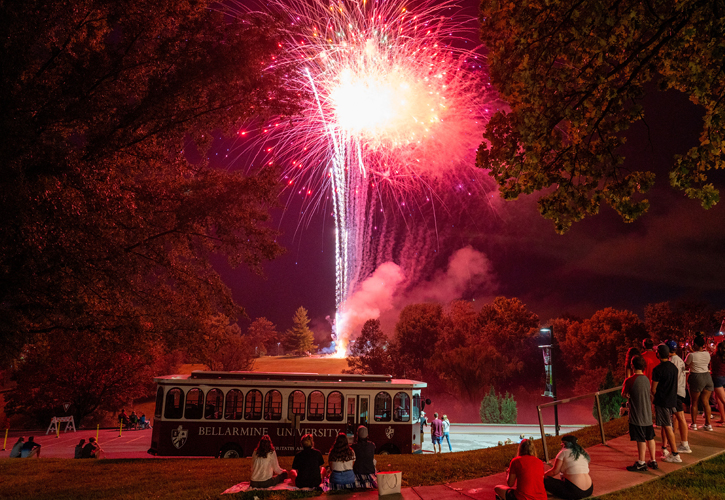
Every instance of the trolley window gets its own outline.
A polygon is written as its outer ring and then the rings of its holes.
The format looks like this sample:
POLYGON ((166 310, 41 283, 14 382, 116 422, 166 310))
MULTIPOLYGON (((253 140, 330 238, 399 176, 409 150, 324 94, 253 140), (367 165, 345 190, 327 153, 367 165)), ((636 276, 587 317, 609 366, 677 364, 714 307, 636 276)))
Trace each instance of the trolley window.
POLYGON ((203 407, 204 395, 200 388, 193 388, 187 392, 186 402, 184 415, 185 419, 201 419, 203 414, 203 407))
POLYGON ((397 422, 408 422, 410 419, 410 399, 408 394, 404 392, 400 392, 395 395, 393 403, 394 410, 393 415, 393 420, 397 422))
POLYGON ((290 394, 288 402, 288 416, 289 420, 293 420, 293 415, 300 415, 300 419, 304 419, 306 398, 304 392, 297 390, 290 394))
POLYGON ((309 395, 308 402, 308 421, 320 421, 324 420, 325 408, 325 399, 324 394, 320 391, 314 391, 309 395))
POLYGON ((420 416, 420 408, 421 398, 419 394, 417 394, 413 396, 413 403, 412 407, 413 413, 413 420, 414 422, 419 420, 420 416))
POLYGON ((374 420, 377 422, 385 422, 390 421, 391 417, 391 397, 387 392, 381 391, 375 396, 374 407, 374 420))
POLYGON ((206 397, 205 418, 214 420, 221 419, 223 407, 223 392, 217 388, 209 390, 206 397))
POLYGON ((183 412, 184 396, 182 390, 178 388, 173 388, 166 394, 166 401, 164 413, 164 417, 167 419, 178 419, 182 418, 183 412))
POLYGON ((342 407, 343 401, 343 395, 337 391, 333 391, 328 395, 327 402, 327 421, 343 421, 343 411, 342 407))
POLYGON ((276 390, 271 390, 266 394, 265 399, 264 406, 265 410, 264 417, 265 420, 281 420, 282 414, 282 396, 280 392, 276 390))
POLYGON ((262 393, 258 390, 251 390, 246 394, 245 409, 245 420, 261 420, 262 416, 262 400, 263 402, 262 393))
POLYGON ((163 398, 164 392, 163 387, 159 387, 157 390, 156 400, 155 407, 155 411, 154 416, 159 419, 162 415, 163 398))
POLYGON ((227 392, 225 399, 225 414, 224 418, 227 420, 241 420, 243 415, 243 407, 244 399, 242 391, 236 389, 232 389, 227 392))

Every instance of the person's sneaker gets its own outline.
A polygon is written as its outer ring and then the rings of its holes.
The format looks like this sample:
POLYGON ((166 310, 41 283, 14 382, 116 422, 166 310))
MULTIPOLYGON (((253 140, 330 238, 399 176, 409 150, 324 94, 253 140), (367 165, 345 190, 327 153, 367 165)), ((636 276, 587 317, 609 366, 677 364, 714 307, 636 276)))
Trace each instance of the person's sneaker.
POLYGON ((690 424, 689 427, 692 430, 698 430, 698 428, 697 424, 690 424))
POLYGON ((664 462, 673 463, 680 463, 683 461, 682 460, 679 455, 671 454, 663 459, 664 462))
POLYGON ((658 469, 658 464, 656 460, 648 461, 646 465, 651 469, 658 469))
POLYGON ((669 456, 670 454, 669 450, 666 448, 662 448, 662 454, 663 458, 665 458, 669 456))
POLYGON ((685 453, 687 454, 692 453, 692 449, 688 446, 690 445, 680 444, 677 449, 678 453, 685 453))
POLYGON ((703 428, 705 431, 712 431, 714 430, 712 426, 713 425, 707 425, 703 426, 703 428))
MULTIPOLYGON (((643 462, 636 461, 633 465, 629 466, 626 467, 626 470, 631 471, 647 471, 647 464, 643 462)), ((655 469, 656 467, 656 461, 655 463, 655 469)))

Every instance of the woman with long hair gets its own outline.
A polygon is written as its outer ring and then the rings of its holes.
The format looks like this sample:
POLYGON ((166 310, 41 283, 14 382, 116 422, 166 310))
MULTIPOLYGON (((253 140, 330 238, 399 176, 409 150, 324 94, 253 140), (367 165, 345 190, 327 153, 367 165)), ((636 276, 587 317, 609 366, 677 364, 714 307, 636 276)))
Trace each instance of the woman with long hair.
POLYGON ((555 496, 564 500, 577 500, 591 496, 593 491, 593 483, 589 471, 589 464, 590 458, 588 454, 577 442, 577 437, 570 435, 566 435, 561 438, 562 444, 562 450, 557 454, 554 466, 545 473, 544 484, 546 490, 555 496), (562 479, 555 479, 560 474, 562 479))
POLYGON ((634 374, 631 364, 632 359, 636 356, 640 356, 641 354, 640 350, 636 347, 632 347, 628 349, 626 354, 625 367, 625 379, 628 378, 634 374))
POLYGON ((712 377, 713 381, 714 391, 718 406, 721 418, 719 426, 725 426, 725 342, 721 342, 717 345, 715 353, 711 360, 712 377))
POLYGON ((689 380, 688 378, 691 398, 690 410, 691 416, 691 422, 690 429, 697 430, 698 407, 700 403, 703 406, 705 415, 705 424, 702 428, 707 431, 712 431, 711 418, 711 411, 709 401, 710 396, 714 389, 713 380, 709 371, 709 366, 711 359, 710 353, 705 348, 705 340, 703 335, 697 335, 693 342, 694 351, 689 354, 685 360, 685 364, 690 370, 689 380))
POLYGON ((497 500, 546 500, 547 496, 544 484, 544 464, 537 456, 533 440, 524 438, 519 444, 517 456, 511 461, 507 471, 507 485, 497 485, 494 489, 497 500))
POLYGON ((279 466, 277 455, 269 435, 263 435, 260 440, 252 455, 252 471, 250 487, 255 488, 266 488, 277 485, 282 482, 287 478, 287 471, 283 469, 279 466))
POLYGON ((333 490, 355 488, 355 475, 353 467, 356 457, 353 450, 349 445, 346 433, 340 432, 329 452, 329 458, 328 456, 330 474, 329 479, 329 487, 333 490))
POLYGON ((450 422, 447 416, 447 415, 444 414, 442 419, 443 431, 443 436, 446 440, 449 448, 449 452, 452 452, 452 449, 450 441, 450 422))

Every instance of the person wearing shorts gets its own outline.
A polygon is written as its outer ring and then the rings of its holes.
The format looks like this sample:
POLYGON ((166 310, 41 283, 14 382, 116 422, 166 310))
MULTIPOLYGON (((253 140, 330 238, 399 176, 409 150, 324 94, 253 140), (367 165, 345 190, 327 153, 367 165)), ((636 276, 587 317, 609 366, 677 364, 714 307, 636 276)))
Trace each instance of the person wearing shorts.
POLYGON ((442 451, 443 428, 443 424, 439 417, 437 411, 434 415, 434 419, 431 423, 431 434, 434 452, 435 453, 441 453, 442 451), (436 452, 436 450, 436 444, 438 448, 436 452))
POLYGON ((669 361, 670 350, 668 346, 662 344, 656 349, 661 363, 652 370, 652 385, 651 392, 654 397, 655 415, 656 424, 662 427, 673 453, 668 453, 664 446, 666 444, 663 440, 663 461, 670 463, 681 463, 682 461, 679 455, 672 426, 672 416, 676 413, 677 397, 677 387, 678 371, 674 364, 669 361))
MULTIPOLYGON (((676 354, 677 346, 677 342, 673 340, 669 340, 664 343, 670 350, 670 361, 675 365, 678 370, 677 397, 676 412, 673 418, 673 429, 679 430, 680 436, 680 443, 677 449, 678 453, 693 453, 689 446, 688 437, 688 426, 686 421, 684 412, 686 393, 686 366, 683 360, 676 354)), ((663 430, 662 435, 662 442, 665 443, 665 434, 663 430)))
POLYGON ((725 342, 721 342, 717 345, 715 353, 712 357, 711 362, 712 376, 715 395, 721 417, 721 420, 718 426, 725 426, 725 342))
POLYGON ((654 429, 652 423, 652 418, 649 380, 643 373, 646 367, 646 362, 640 355, 632 357, 631 366, 634 373, 625 380, 622 389, 622 396, 628 399, 629 432, 631 441, 637 442, 638 460, 631 466, 625 467, 629 471, 647 471, 648 467, 654 469, 658 468, 655 454, 656 450, 654 429), (649 451, 650 462, 645 462, 646 451, 649 451))
POLYGON ((698 405, 704 406, 705 420, 705 424, 702 428, 707 431, 714 431, 711 422, 711 411, 709 401, 710 396, 714 389, 713 381, 708 367, 710 363, 711 359, 709 352, 705 348, 705 339, 701 334, 694 338, 693 345, 695 350, 687 356, 685 363, 690 370, 689 382, 691 399, 690 414, 691 412, 691 430, 697 430, 698 405))

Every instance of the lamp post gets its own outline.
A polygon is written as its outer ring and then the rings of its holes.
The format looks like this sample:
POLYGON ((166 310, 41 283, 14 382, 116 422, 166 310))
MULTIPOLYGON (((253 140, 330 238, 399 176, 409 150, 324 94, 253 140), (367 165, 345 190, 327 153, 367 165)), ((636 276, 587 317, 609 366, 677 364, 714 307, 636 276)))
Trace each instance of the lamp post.
POLYGON ((280 354, 279 350, 280 352, 280 344, 282 343, 278 342, 277 345, 278 349, 277 350, 277 354, 278 358, 280 354))
MULTIPOLYGON (((544 396, 550 397, 556 401, 557 397, 555 372, 554 368, 555 364, 556 340, 552 326, 547 328, 541 328, 539 332, 543 335, 548 335, 550 338, 550 344, 539 346, 542 350, 544 358, 546 380, 546 384, 544 396)), ((558 414, 558 405, 554 406, 555 428, 555 435, 558 436, 560 430, 558 414)))

